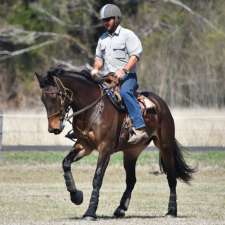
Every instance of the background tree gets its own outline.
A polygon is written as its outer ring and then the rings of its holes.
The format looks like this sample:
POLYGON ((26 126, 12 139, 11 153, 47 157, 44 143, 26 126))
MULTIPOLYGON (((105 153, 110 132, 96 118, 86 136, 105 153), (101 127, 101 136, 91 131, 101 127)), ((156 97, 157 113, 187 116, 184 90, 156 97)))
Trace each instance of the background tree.
POLYGON ((17 107, 28 106, 36 106, 37 102, 34 96, 38 97, 36 84, 33 75, 34 71, 40 72, 45 71, 59 60, 71 63, 75 65, 82 65, 88 62, 92 64, 96 45, 99 36, 104 30, 98 18, 98 12, 105 3, 117 3, 123 12, 122 24, 136 32, 142 40, 144 51, 139 68, 140 89, 152 90, 161 96, 172 106, 181 106, 190 107, 194 106, 225 107, 225 68, 224 64, 225 52, 225 35, 224 30, 225 24, 225 2, 221 0, 194 1, 174 0, 151 0, 147 1, 141 0, 116 0, 112 1, 102 0, 97 1, 91 0, 87 1, 79 0, 60 0, 56 1, 48 0, 0 0, 0 101, 5 104, 0 107, 9 107, 9 104, 17 107))

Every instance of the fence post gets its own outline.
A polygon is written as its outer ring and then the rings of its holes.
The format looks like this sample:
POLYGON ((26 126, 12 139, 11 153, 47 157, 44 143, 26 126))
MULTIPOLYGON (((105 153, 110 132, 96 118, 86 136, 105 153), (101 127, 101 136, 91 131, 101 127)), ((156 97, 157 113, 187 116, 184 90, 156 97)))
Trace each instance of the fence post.
POLYGON ((0 152, 2 149, 2 143, 3 129, 3 114, 0 110, 0 152))

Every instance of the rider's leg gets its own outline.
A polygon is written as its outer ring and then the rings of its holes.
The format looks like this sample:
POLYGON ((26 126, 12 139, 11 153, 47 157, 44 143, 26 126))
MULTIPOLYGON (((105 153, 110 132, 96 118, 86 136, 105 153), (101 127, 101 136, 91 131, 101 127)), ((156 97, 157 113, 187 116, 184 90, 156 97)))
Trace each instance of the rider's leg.
POLYGON ((139 104, 134 94, 138 87, 137 81, 137 77, 135 73, 129 73, 122 82, 120 93, 126 106, 130 117, 132 121, 133 125, 136 129, 140 128, 145 127, 145 124, 142 115, 141 109, 139 104))
POLYGON ((133 125, 135 129, 134 128, 134 133, 129 140, 130 143, 135 143, 144 138, 147 138, 148 136, 145 130, 145 123, 142 114, 140 106, 134 94, 138 87, 137 81, 137 77, 135 73, 129 73, 125 78, 122 83, 120 91, 121 96, 126 106, 133 125))

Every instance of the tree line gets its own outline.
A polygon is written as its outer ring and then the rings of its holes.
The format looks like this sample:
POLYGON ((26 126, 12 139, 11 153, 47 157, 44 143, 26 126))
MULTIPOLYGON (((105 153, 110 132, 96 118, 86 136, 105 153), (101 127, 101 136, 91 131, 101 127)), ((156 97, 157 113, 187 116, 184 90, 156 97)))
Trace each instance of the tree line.
POLYGON ((1 108, 14 107, 36 107, 39 103, 38 88, 33 75, 35 71, 44 72, 60 60, 75 65, 82 65, 93 62, 96 44, 99 36, 105 30, 98 18, 98 13, 101 6, 107 3, 117 3, 123 12, 122 25, 135 31, 142 41, 144 51, 139 64, 138 72, 140 89, 153 91, 165 99, 170 106, 184 107, 225 107, 225 68, 224 64, 225 50, 225 19, 225 2, 221 0, 188 0, 117 0, 111 1, 101 0, 97 1, 91 0, 87 1, 79 0, 0 0, 0 96, 1 108))

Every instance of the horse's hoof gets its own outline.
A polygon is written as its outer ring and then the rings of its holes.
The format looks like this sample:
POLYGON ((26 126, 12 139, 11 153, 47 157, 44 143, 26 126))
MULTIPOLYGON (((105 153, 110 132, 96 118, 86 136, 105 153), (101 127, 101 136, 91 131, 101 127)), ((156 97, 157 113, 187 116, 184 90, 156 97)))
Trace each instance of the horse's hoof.
POLYGON ((95 214, 94 216, 84 215, 83 218, 83 220, 90 221, 96 221, 97 220, 97 216, 95 214))
POLYGON ((177 217, 177 213, 175 212, 168 212, 165 216, 165 217, 170 218, 176 218, 177 217))
POLYGON ((70 192, 70 196, 71 200, 74 204, 79 205, 83 202, 83 192, 78 190, 75 192, 70 192))
POLYGON ((120 208, 117 208, 114 213, 114 216, 118 218, 121 218, 125 216, 125 210, 120 208))

